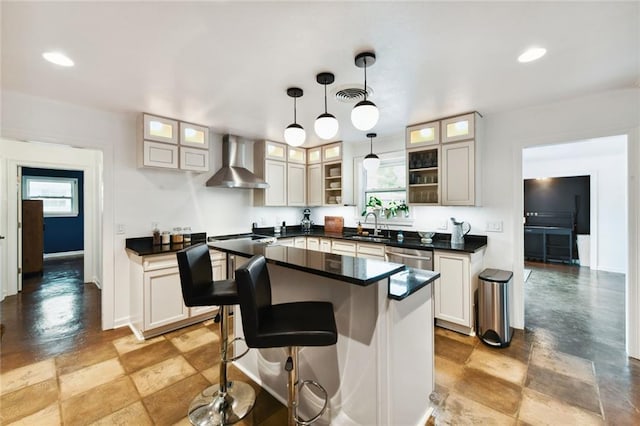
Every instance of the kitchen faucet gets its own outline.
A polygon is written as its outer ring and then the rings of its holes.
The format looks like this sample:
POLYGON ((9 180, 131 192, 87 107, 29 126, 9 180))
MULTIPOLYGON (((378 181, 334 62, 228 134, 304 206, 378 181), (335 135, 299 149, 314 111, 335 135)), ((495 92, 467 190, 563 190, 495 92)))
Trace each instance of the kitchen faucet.
POLYGON ((371 212, 368 212, 365 216, 364 224, 365 223, 366 225, 369 215, 373 215, 374 219, 374 231, 373 236, 377 236, 379 235, 378 222, 378 217, 375 211, 371 212))

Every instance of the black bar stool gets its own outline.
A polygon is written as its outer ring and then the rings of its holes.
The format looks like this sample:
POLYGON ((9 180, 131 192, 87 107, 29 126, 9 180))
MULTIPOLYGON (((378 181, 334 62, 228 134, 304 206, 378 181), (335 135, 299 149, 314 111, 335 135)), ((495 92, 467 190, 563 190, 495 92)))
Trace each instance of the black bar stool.
POLYGON ((239 299, 236 282, 232 280, 222 280, 214 282, 212 276, 212 266, 208 247, 205 243, 188 247, 176 253, 177 255, 183 298, 186 306, 219 306, 219 312, 220 334, 221 355, 220 370, 220 383, 206 388, 191 402, 188 412, 189 421, 194 425, 223 425, 237 422, 246 416, 252 408, 255 402, 255 391, 249 384, 237 381, 231 382, 227 380, 227 364, 245 355, 249 349, 234 358, 227 358, 228 345, 242 339, 238 337, 228 342, 228 326, 229 312, 227 306, 239 304, 239 299))
POLYGON ((272 305, 271 286, 265 258, 261 255, 256 255, 246 264, 236 271, 236 275, 244 335, 247 346, 251 348, 263 348, 288 347, 288 356, 284 367, 288 372, 288 425, 308 425, 319 419, 326 410, 328 403, 327 391, 318 383, 310 380, 298 381, 298 347, 303 346, 328 346, 337 343, 337 331, 333 308, 330 302, 295 302, 272 305), (297 414, 299 386, 312 385, 324 394, 324 405, 320 412, 308 420, 301 419, 297 414))

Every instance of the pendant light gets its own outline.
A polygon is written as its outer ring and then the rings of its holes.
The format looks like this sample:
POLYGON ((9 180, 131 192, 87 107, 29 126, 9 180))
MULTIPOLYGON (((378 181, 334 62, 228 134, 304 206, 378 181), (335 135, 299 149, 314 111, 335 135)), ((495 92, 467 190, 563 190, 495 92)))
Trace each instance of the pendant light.
POLYGON ((361 68, 364 68, 364 100, 357 103, 351 113, 351 120, 353 125, 358 129, 364 131, 372 129, 379 119, 379 112, 377 106, 372 102, 367 100, 367 89, 366 70, 367 66, 373 65, 377 59, 373 52, 364 52, 359 54, 355 58, 355 65, 361 68))
POLYGON ((297 119, 296 112, 296 98, 303 96, 303 90, 299 88, 295 87, 287 88, 287 95, 294 98, 294 122, 287 127, 284 132, 284 137, 285 141, 288 145, 296 147, 300 146, 304 143, 306 136, 305 131, 301 125, 297 124, 296 119, 297 119))
POLYGON ((316 79, 318 83, 324 85, 324 113, 318 116, 314 124, 315 133, 322 139, 327 140, 331 139, 337 134, 339 126, 338 120, 331 114, 327 113, 327 97, 326 92, 328 84, 332 84, 335 80, 334 74, 328 72, 325 72, 317 74, 316 79))
POLYGON ((369 133, 366 135, 370 140, 370 154, 366 155, 363 161, 363 167, 369 172, 373 172, 377 170, 380 164, 380 160, 378 156, 373 153, 372 146, 372 140, 378 135, 375 133, 369 133))

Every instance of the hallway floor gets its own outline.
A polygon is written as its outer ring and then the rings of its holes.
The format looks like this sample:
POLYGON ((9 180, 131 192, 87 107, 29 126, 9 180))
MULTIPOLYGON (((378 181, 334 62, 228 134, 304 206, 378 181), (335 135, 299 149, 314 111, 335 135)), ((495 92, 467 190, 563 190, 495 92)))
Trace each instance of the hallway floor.
MULTIPOLYGON (((100 331, 100 291, 92 284, 82 284, 82 272, 70 262, 48 260, 44 275, 25 282, 23 292, 2 302, 2 322, 6 327, 1 343, 0 373, 1 397, 0 424, 164 424, 188 424, 185 414, 189 403, 197 391, 217 381, 218 337, 217 325, 209 321, 141 342, 137 341, 128 328, 100 331)), ((511 346, 505 349, 493 349, 475 338, 436 328, 436 390, 432 400, 437 406, 435 424, 640 424, 640 362, 624 356, 624 275, 589 271, 584 268, 530 263, 531 275, 526 284, 527 330, 516 330, 511 346)), ((231 378, 250 382, 258 394, 256 406, 249 417, 239 424, 283 425, 286 413, 284 406, 237 370, 230 367, 231 378)))
POLYGON ((510 347, 502 349, 490 347, 476 338, 436 328, 436 393, 432 396, 437 405, 436 424, 580 424, 640 425, 640 361, 628 358, 624 352, 625 322, 624 275, 571 266, 528 262, 525 267, 533 271, 525 284, 526 329, 515 331, 510 347))

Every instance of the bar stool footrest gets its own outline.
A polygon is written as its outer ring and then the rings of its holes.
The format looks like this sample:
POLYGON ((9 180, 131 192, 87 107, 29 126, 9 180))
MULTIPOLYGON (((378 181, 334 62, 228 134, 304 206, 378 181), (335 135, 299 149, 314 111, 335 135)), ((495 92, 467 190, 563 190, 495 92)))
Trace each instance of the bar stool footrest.
MULTIPOLYGON (((250 349, 248 346, 245 351, 240 354, 229 359, 222 360, 225 362, 232 362, 237 360, 241 358, 247 354, 250 349)), ((233 345, 235 342, 240 341, 244 341, 245 339, 241 337, 237 337, 227 343, 229 344, 227 345, 233 345)))
POLYGON ((323 406, 319 412, 314 416, 309 419, 302 419, 296 415, 295 418, 297 424, 304 426, 310 425, 318 420, 325 412, 327 408, 328 404, 328 394, 325 388, 315 381, 311 380, 304 380, 298 384, 298 389, 300 389, 306 385, 311 385, 315 387, 320 390, 323 395, 324 402, 323 406))

